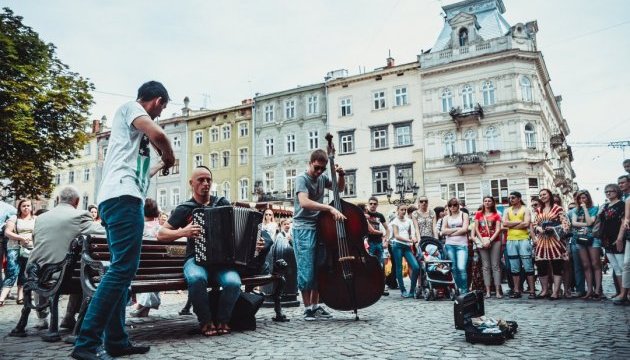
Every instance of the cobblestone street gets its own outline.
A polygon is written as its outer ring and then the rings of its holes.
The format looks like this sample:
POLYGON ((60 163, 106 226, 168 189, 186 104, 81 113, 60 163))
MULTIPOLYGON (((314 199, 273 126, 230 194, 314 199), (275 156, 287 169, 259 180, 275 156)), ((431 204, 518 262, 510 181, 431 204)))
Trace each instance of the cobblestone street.
MULTIPOLYGON (((630 355, 630 307, 614 306, 611 301, 499 299, 486 299, 486 314, 492 317, 518 321, 519 328, 515 338, 500 346, 472 345, 464 341, 464 332, 453 329, 453 303, 447 300, 433 301, 402 299, 397 291, 391 291, 391 296, 382 298, 376 305, 359 311, 360 321, 356 322, 352 314, 335 312, 335 319, 310 322, 301 319, 301 308, 286 308, 285 313, 292 321, 285 323, 272 322, 272 309, 263 308, 259 311, 256 331, 234 333, 228 336, 205 338, 200 335, 188 335, 196 326, 195 316, 181 316, 177 314, 185 300, 185 294, 166 293, 163 297, 163 306, 145 319, 128 318, 129 331, 133 341, 152 345, 151 352, 133 359, 197 359, 206 358, 229 359, 286 359, 295 358, 314 359, 351 358, 355 359, 468 358, 605 359, 628 359, 630 355)), ((20 309, 13 303, 0 308, 1 359, 54 359, 68 357, 72 346, 62 343, 45 343, 38 337, 39 332, 33 328, 35 315, 31 315, 27 338, 15 338, 6 336, 16 323, 20 309)), ((608 295, 612 292, 610 275, 605 275, 605 282, 608 295)))

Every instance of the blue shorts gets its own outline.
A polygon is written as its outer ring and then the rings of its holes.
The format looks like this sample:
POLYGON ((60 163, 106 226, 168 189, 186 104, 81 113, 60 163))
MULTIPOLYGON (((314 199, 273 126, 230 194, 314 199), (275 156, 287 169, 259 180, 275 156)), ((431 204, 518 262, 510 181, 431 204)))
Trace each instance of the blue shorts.
POLYGON ((532 246, 529 239, 517 240, 510 240, 508 239, 506 243, 506 249, 510 271, 514 275, 520 275, 521 265, 527 275, 533 275, 534 271, 532 255, 532 246))
POLYGON ((578 249, 583 249, 587 250, 589 248, 600 248, 602 247, 602 243, 601 239, 597 238, 593 238, 593 240, 592 245, 588 246, 584 246, 580 244, 574 239, 573 240, 577 246, 578 249))
POLYGON ((315 266, 316 244, 316 229, 293 229, 294 252, 296 257, 297 267, 297 276, 298 288, 300 291, 309 290, 316 290, 317 286, 315 279, 315 266))

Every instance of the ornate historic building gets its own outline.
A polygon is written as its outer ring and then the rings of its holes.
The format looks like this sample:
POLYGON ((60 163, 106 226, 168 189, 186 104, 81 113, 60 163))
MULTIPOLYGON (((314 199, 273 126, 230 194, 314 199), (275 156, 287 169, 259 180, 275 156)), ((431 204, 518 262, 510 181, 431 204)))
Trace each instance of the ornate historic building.
POLYGON ((567 197, 574 188, 571 149, 564 141, 570 130, 560 108, 561 97, 554 94, 545 62, 536 42, 537 21, 509 25, 502 15, 506 11, 502 0, 467 0, 443 7, 445 18, 444 26, 433 48, 419 55, 423 110, 426 192, 431 198, 445 200, 455 196, 471 207, 479 205, 484 195, 491 194, 501 203, 507 203, 509 192, 517 190, 528 197, 537 195, 540 188, 547 187, 567 197))
POLYGON ((295 187, 295 177, 306 169, 312 151, 320 148, 325 150, 326 118, 327 103, 324 84, 320 83, 274 93, 255 96, 254 101, 254 155, 252 164, 253 168, 254 188, 254 201, 271 201, 284 202, 288 205, 292 205, 295 187))

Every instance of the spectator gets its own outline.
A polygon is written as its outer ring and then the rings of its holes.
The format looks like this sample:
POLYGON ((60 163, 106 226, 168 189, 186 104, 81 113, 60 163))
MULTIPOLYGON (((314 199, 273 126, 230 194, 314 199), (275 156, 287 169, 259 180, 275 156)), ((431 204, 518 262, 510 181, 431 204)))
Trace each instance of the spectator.
POLYGON ((24 269, 33 246, 32 236, 36 218, 33 214, 31 199, 21 199, 18 203, 18 213, 7 220, 6 224, 5 235, 8 239, 7 248, 7 275, 3 283, 3 288, 0 294, 0 306, 3 306, 7 296, 17 280, 18 290, 17 304, 23 304, 23 285, 26 279, 24 269))
MULTIPOLYGON (((624 265, 623 264, 622 283, 623 281, 622 287, 620 290, 620 295, 613 300, 615 305, 620 305, 625 303, 628 301, 627 297, 630 293, 630 224, 630 199, 625 201, 625 207, 624 212, 625 214, 622 227, 622 231, 624 232, 625 242, 624 265)), ((619 243, 616 245, 621 246, 619 243)))
POLYGON ((625 171, 629 174, 630 174, 630 159, 625 159, 623 162, 623 166, 625 171))
POLYGON ((0 201, 0 291, 3 287, 3 276, 2 265, 7 246, 7 242, 4 234, 5 230, 5 226, 7 219, 17 214, 17 209, 11 205, 5 202, 0 201))
POLYGON ((428 198, 425 196, 420 196, 417 201, 418 205, 418 209, 412 213, 412 218, 414 225, 415 230, 419 240, 423 237, 428 237, 437 238, 435 231, 437 219, 434 211, 428 208, 428 198))
MULTIPOLYGON (((522 200, 521 192, 515 191, 510 193, 509 199, 511 206, 505 210, 503 217, 503 223, 507 229, 506 251, 514 289, 510 295, 511 298, 520 298, 522 293, 521 268, 522 268, 527 279, 530 294, 528 299, 536 299, 535 288, 534 270, 532 258, 532 248, 529 229, 531 222, 531 215, 522 200)), ((531 201, 538 203, 540 202, 536 199, 531 201)), ((538 209, 538 205, 533 208, 538 209)))
POLYGON ((444 217, 442 233, 446 236, 445 247, 449 259, 452 261, 453 267, 452 267, 454 279, 460 293, 467 293, 467 273, 466 273, 468 258, 468 239, 469 215, 460 210, 459 199, 453 198, 448 201, 447 206, 450 214, 444 217))
POLYGON ((272 209, 268 208, 264 210, 263 216, 263 220, 262 225, 263 229, 268 231, 269 234, 274 242, 278 231, 278 225, 276 221, 275 220, 274 214, 272 209))
MULTIPOLYGON (((622 193, 620 187, 615 184, 608 184, 605 188, 605 195, 608 201, 603 207, 598 215, 600 223, 601 235, 601 241, 605 248, 608 260, 614 271, 615 276, 612 278, 618 284, 619 292, 615 296, 617 299, 622 292, 622 279, 624 260, 624 244, 625 246, 624 232, 622 229, 622 222, 625 215, 624 210, 625 205, 621 199, 622 193), (617 246, 618 241, 622 246, 617 246)), ((625 296, 619 299, 624 300, 625 296)))
POLYGON ((623 194, 621 199, 623 201, 627 200, 630 196, 630 175, 623 175, 618 178, 617 183, 619 187, 620 187, 623 194))
MULTIPOLYGON (((575 240, 576 240, 574 236, 571 236, 569 245, 570 251, 570 258, 572 267, 573 275, 573 282, 576 292, 575 297, 582 297, 586 294, 584 270, 583 269, 579 249, 575 240)), ((573 201, 568 205, 568 209, 567 216, 570 223, 571 223, 574 214, 577 209, 577 199, 578 191, 573 193, 573 201)), ((573 228, 572 223, 570 228, 573 228)))
MULTIPOLYGON (((160 214, 158 208, 156 201, 151 198, 146 198, 144 206, 144 225, 143 238, 148 238, 155 239, 160 226, 158 218, 160 214)), ((137 295, 137 302, 134 310, 130 312, 130 316, 135 317, 147 317, 149 313, 150 309, 158 309, 161 303, 160 295, 159 292, 151 292, 149 293, 141 293, 137 295)))
POLYGON ((390 224, 393 232, 392 247, 395 266, 395 271, 402 298, 410 298, 414 297, 419 271, 419 265, 413 254, 412 249, 413 245, 416 241, 416 236, 413 222, 407 216, 407 205, 402 204, 397 206, 397 216, 390 224), (410 292, 405 291, 405 285, 403 281, 402 261, 403 256, 406 260, 411 272, 410 281, 410 292))
POLYGON ((550 263, 553 271, 553 282, 552 293, 548 298, 556 301, 559 297, 559 293, 562 277, 563 261, 568 260, 567 250, 562 240, 558 237, 554 231, 554 227, 562 225, 562 227, 568 230, 569 226, 563 210, 559 205, 554 203, 553 195, 549 189, 541 189, 539 193, 539 197, 541 201, 541 207, 536 211, 535 228, 535 255, 536 263, 542 287, 541 296, 547 296, 549 289, 549 285, 548 276, 550 263))
POLYGON ((571 222, 573 231, 573 237, 577 244, 586 281, 586 293, 581 299, 588 299, 590 298, 599 299, 601 295, 601 289, 602 274, 600 257, 602 244, 601 239, 595 238, 592 233, 592 228, 598 213, 598 207, 594 206, 589 192, 585 190, 580 190, 577 195, 577 199, 576 203, 578 206, 572 216, 571 222))
POLYGON ((164 225, 164 224, 168 219, 168 215, 166 213, 162 212, 160 212, 159 219, 159 224, 160 226, 164 225))
POLYGON ((88 206, 88 210, 91 214, 92 218, 94 222, 100 223, 101 221, 100 217, 98 213, 98 207, 95 205, 92 204, 88 206))
POLYGON ((496 209, 496 202, 492 196, 485 196, 483 199, 483 209, 475 214, 474 221, 475 225, 473 228, 472 237, 477 245, 482 262, 482 268, 484 284, 486 292, 486 298, 490 298, 492 281, 493 279, 496 290, 496 299, 502 298, 501 283, 500 261, 501 249, 501 241, 500 237, 501 231, 501 218, 496 209))

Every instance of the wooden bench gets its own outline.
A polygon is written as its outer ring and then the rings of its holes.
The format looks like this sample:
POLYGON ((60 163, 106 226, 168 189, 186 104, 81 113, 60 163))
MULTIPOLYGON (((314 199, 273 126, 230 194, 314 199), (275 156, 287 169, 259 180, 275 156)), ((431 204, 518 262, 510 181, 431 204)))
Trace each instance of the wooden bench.
MULTIPOLYGON (((42 338, 45 342, 59 341, 61 338, 58 331, 58 305, 59 295, 83 293, 81 308, 73 334, 77 334, 81 326, 86 311, 99 283, 110 265, 110 255, 106 238, 102 235, 88 236, 82 235, 72 241, 66 258, 61 263, 31 268, 25 286, 25 302, 19 322, 11 332, 10 336, 26 336, 26 328, 30 311, 34 309, 40 310, 50 307, 51 316, 49 330, 42 338), (38 308, 32 299, 32 291, 49 300, 38 308)), ((186 290, 187 286, 183 272, 183 266, 185 261, 186 241, 178 241, 166 243, 144 238, 142 244, 139 267, 131 285, 131 293, 186 290)), ((273 321, 288 321, 281 308, 281 295, 285 282, 281 269, 269 275, 242 276, 241 280, 246 292, 252 292, 255 287, 274 283, 273 292, 275 316, 273 321)))
MULTIPOLYGON (((139 267, 130 287, 132 293, 139 293, 182 290, 186 290, 187 286, 183 272, 183 266, 185 261, 186 241, 177 241, 169 243, 159 242, 155 239, 148 239, 144 238, 142 244, 139 267)), ((83 245, 83 251, 81 257, 80 276, 83 293, 83 299, 75 333, 80 328, 84 315, 97 287, 110 264, 110 255, 106 238, 102 236, 94 236, 85 238, 83 245)), ((255 287, 274 283, 274 291, 273 295, 275 315, 272 319, 276 321, 288 321, 281 308, 281 295, 285 280, 281 269, 273 274, 249 276, 242 276, 241 280, 246 292, 252 292, 255 287)))

